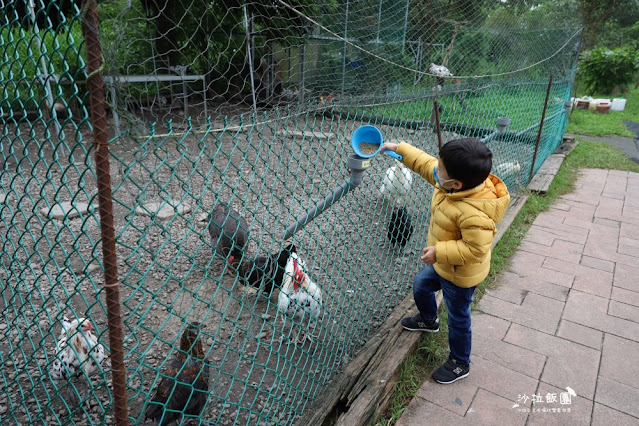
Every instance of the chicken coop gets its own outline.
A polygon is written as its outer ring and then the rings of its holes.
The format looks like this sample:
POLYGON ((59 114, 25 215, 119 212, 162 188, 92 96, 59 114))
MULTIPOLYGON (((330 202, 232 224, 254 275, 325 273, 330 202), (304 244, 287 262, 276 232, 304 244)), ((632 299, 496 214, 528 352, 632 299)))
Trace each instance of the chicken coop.
POLYGON ((379 129, 385 140, 404 140, 436 156, 440 145, 462 137, 480 138, 493 152, 493 170, 516 196, 561 142, 567 123, 581 35, 578 9, 569 2, 558 11, 549 1, 531 9, 511 2, 350 0, 199 1, 137 0, 0 0, 0 118, 1 122, 0 259, 0 416, 3 424, 167 424, 172 421, 215 425, 308 424, 317 403, 332 392, 335 381, 410 293, 427 235, 432 185, 385 154, 354 164, 350 139, 356 129, 369 123, 379 129))

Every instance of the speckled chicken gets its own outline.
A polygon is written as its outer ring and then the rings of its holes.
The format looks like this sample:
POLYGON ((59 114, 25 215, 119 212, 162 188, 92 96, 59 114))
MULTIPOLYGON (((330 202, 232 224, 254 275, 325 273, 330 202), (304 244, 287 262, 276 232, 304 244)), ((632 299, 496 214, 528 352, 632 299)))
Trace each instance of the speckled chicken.
POLYGON ((230 266, 236 267, 241 264, 244 251, 249 239, 247 222, 238 212, 223 203, 218 203, 211 213, 211 222, 209 228, 209 232, 212 238, 212 242, 216 248, 214 254, 224 257, 230 266))
POLYGON ((315 322, 320 314, 322 306, 322 292, 319 286, 312 280, 307 272, 305 263, 293 249, 287 260, 286 268, 284 272, 284 279, 278 301, 278 310, 284 314, 284 319, 290 319, 293 323, 293 327, 299 327, 300 329, 296 339, 296 343, 302 343, 306 340, 312 341, 312 335, 304 330, 302 324, 306 323, 306 329, 312 329, 315 322))
MULTIPOLYGON (((90 377, 101 369, 101 365, 105 357, 105 350, 102 344, 98 343, 98 339, 94 331, 93 325, 89 319, 81 318, 71 321, 65 316, 62 320, 62 328, 56 346, 56 355, 50 370, 50 375, 56 382, 69 381, 75 377, 84 376, 87 383, 91 385, 90 377)), ((74 401, 77 397, 72 386, 68 387, 69 395, 74 401)), ((88 396, 88 388, 82 395, 83 400, 88 396)))
POLYGON ((200 415, 206 403, 209 386, 209 368, 208 363, 204 356, 203 346, 199 337, 200 331, 199 323, 188 324, 180 339, 180 350, 164 364, 154 396, 146 408, 145 419, 150 419, 162 425, 166 425, 177 420, 180 424, 184 415, 196 416, 200 415))
POLYGON ((442 65, 437 65, 433 63, 432 62, 429 66, 428 72, 433 75, 437 77, 453 77, 453 75, 448 68, 442 65))

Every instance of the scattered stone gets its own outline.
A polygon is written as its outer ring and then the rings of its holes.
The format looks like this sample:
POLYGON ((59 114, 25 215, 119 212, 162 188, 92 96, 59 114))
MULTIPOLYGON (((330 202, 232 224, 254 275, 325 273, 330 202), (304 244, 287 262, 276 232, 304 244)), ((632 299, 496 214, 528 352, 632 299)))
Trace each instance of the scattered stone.
POLYGON ((51 208, 44 208, 40 209, 40 213, 45 217, 57 220, 62 220, 66 218, 73 219, 85 215, 94 211, 96 205, 91 205, 84 203, 78 203, 74 205, 69 202, 63 202, 52 206, 51 208))
POLYGON ((146 203, 141 206, 136 207, 136 213, 143 216, 156 217, 160 220, 169 220, 177 214, 183 215, 190 212, 191 208, 188 204, 177 201, 169 200, 165 202, 154 202, 146 203))
POLYGON ((203 228, 207 226, 209 221, 209 215, 206 213, 200 213, 196 215, 196 225, 199 227, 203 228))

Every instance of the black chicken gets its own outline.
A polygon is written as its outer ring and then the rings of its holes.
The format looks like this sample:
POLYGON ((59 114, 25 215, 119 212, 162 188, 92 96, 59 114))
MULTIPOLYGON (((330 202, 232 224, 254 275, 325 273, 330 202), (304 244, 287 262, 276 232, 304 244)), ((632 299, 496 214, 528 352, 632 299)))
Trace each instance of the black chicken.
POLYGON ((234 268, 241 264, 244 251, 249 239, 248 232, 248 225, 245 219, 239 213, 223 203, 219 203, 213 210, 211 214, 211 221, 209 229, 213 244, 216 246, 214 254, 224 257, 234 268))
POLYGON ((408 243, 412 236, 414 228, 413 227, 411 217, 406 208, 405 207, 401 207, 394 210, 391 216, 387 232, 387 236, 392 245, 397 245, 403 248, 408 243))
POLYGON ((240 267, 239 276, 245 283, 266 293, 267 297, 271 295, 274 284, 281 285, 283 281, 286 265, 291 253, 296 251, 296 247, 292 244, 290 244, 279 252, 266 257, 260 256, 253 260, 247 260, 242 263, 240 267))
POLYGON ((145 412, 145 420, 151 419, 163 426, 180 419, 185 415, 199 416, 206 403, 209 384, 209 367, 205 358, 202 344, 199 338, 200 329, 199 322, 188 325, 181 338, 179 351, 169 360, 165 364, 161 374, 161 378, 156 388, 155 393, 145 412))

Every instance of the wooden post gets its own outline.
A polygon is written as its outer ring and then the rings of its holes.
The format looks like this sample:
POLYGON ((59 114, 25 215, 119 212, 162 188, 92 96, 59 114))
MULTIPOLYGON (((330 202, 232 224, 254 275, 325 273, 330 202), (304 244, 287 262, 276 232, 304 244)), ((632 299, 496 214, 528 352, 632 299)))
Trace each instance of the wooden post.
POLYGON ((436 129, 439 149, 443 148, 442 147, 442 139, 440 123, 439 109, 439 105, 437 100, 433 100, 433 108, 435 116, 436 125, 436 129))
POLYGON ((539 124, 539 128, 536 141, 535 148, 531 165, 529 176, 529 183, 532 179, 536 160, 542 132, 545 119, 545 116, 549 99, 549 96, 552 84, 553 79, 553 75, 551 73, 548 85, 547 92, 543 109, 542 114, 541 121, 539 124))

